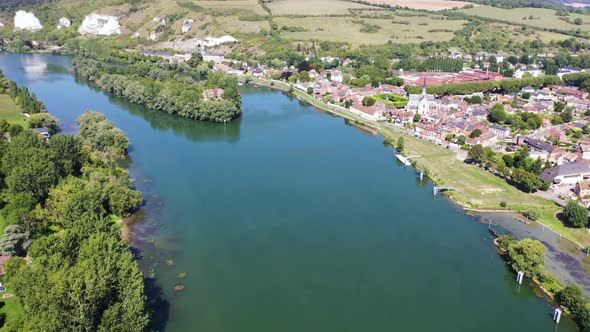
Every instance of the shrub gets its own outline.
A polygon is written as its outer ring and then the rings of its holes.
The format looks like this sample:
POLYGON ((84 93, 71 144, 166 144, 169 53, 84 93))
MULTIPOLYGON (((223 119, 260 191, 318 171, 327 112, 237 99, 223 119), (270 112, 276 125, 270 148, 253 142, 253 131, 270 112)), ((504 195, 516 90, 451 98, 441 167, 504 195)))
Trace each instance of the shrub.
POLYGON ((377 101, 373 98, 369 96, 367 96, 363 98, 362 103, 363 106, 369 106, 367 107, 373 106, 376 102, 377 101))
POLYGON ((578 204, 576 201, 570 200, 565 207, 563 212, 563 216, 567 225, 571 227, 580 228, 586 226, 588 223, 588 210, 584 207, 578 204))
POLYGON ((511 236, 507 235, 503 235, 499 237, 497 241, 499 247, 504 250, 508 250, 509 245, 514 242, 514 241, 511 236))
POLYGON ((535 221, 539 219, 541 213, 539 208, 532 206, 530 207, 528 207, 525 212, 527 217, 530 219, 535 221))
POLYGON ((562 305, 568 308, 574 314, 578 312, 585 306, 585 302, 582 291, 579 287, 570 285, 566 287, 557 293, 556 300, 562 305))
POLYGON ((523 271, 527 277, 536 277, 543 271, 544 266, 546 248, 540 241, 531 239, 525 239, 520 241, 510 243, 508 247, 508 254, 511 266, 515 271, 523 271))

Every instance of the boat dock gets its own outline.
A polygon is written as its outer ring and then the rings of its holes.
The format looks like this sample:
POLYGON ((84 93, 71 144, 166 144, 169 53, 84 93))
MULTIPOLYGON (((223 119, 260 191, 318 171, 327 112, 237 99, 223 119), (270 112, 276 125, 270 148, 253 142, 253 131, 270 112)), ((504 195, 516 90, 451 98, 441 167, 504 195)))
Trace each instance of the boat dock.
POLYGON ((406 166, 412 166, 411 162, 410 161, 411 159, 421 157, 419 156, 412 156, 404 157, 404 156, 400 154, 396 154, 395 157, 406 166))

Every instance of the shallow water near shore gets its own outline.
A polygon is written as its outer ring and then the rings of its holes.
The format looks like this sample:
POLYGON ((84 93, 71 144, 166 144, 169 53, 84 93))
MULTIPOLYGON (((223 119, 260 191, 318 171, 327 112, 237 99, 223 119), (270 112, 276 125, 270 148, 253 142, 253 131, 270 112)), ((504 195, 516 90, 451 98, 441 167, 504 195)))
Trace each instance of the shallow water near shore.
POLYGON ((431 182, 419 180, 412 169, 398 165, 392 149, 382 144, 383 139, 349 125, 342 119, 324 114, 284 94, 264 89, 243 88, 244 117, 227 125, 197 122, 146 109, 106 95, 72 78, 70 58, 44 55, 0 54, 0 67, 8 78, 29 87, 63 123, 64 132, 76 132, 74 120, 87 108, 102 112, 129 136, 132 143, 130 172, 146 199, 142 220, 133 227, 133 242, 146 275, 156 279, 168 304, 162 301, 158 317, 166 320, 165 331, 249 332, 308 331, 576 331, 572 321, 566 318, 557 327, 551 322, 552 305, 536 295, 528 285, 516 286, 514 275, 497 254, 487 229, 443 198, 433 199, 431 182), (174 292, 175 285, 184 285, 184 291, 174 292))
POLYGON ((590 298, 590 257, 584 250, 574 243, 569 240, 562 237, 542 224, 530 221, 526 222, 521 221, 526 219, 521 215, 517 214, 504 213, 500 214, 489 213, 479 214, 485 224, 489 220, 495 229, 501 234, 511 235, 514 239, 533 238, 540 240, 547 248, 547 256, 545 265, 547 270, 565 284, 573 284, 582 288, 586 296, 590 298))

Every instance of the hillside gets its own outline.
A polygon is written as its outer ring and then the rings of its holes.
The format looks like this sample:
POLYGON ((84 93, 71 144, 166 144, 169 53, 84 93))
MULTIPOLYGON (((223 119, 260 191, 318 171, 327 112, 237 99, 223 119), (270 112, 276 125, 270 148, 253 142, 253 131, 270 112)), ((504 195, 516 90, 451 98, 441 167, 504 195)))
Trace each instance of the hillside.
MULTIPOLYGON (((28 0, 24 2, 13 0, 4 3, 0 21, 5 27, 0 29, 0 38, 9 41, 31 40, 46 41, 61 45, 72 39, 87 40, 96 32, 113 47, 138 47, 150 49, 171 49, 179 51, 195 51, 199 44, 208 44, 210 48, 225 52, 234 51, 245 56, 255 56, 284 51, 298 44, 313 54, 340 48, 356 48, 362 45, 385 45, 389 44, 424 45, 430 43, 445 43, 468 51, 483 50, 494 52, 521 47, 527 48, 533 42, 543 45, 552 45, 572 37, 590 41, 590 16, 585 9, 564 6, 552 1, 530 0, 470 0, 471 4, 463 1, 421 0, 417 1, 399 0, 369 0, 355 1, 333 0, 110 0, 28 0), (38 18, 44 28, 33 31, 13 29, 16 3, 38 18), (97 19, 110 19, 115 27, 108 31, 84 29, 85 36, 80 36, 79 29, 86 17, 93 13, 103 15, 97 19), (236 44, 228 43, 215 47, 216 38, 230 36, 238 40, 236 44), (58 27, 61 18, 71 21, 71 27, 58 27), (536 8, 511 8, 526 5, 536 8), (401 5, 411 7, 406 9, 395 7, 401 5)), ((20 52, 27 48, 19 47, 20 52)), ((85 24, 92 27, 93 22, 85 24)))

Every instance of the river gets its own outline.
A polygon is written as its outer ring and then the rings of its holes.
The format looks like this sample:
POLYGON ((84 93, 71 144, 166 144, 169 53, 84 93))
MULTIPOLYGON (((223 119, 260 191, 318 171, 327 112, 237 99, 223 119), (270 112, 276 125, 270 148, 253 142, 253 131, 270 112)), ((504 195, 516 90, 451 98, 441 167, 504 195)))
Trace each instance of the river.
POLYGON ((556 327, 551 320, 552 305, 536 295, 526 282, 518 287, 511 272, 497 254, 486 228, 445 199, 432 197, 432 185, 395 161, 392 149, 383 145, 381 139, 347 124, 343 119, 322 113, 282 93, 261 89, 243 88, 244 117, 227 125, 197 122, 146 109, 106 95, 73 78, 70 58, 46 55, 0 54, 0 67, 8 78, 30 88, 47 106, 49 111, 62 120, 64 132, 76 132, 75 120, 86 108, 102 112, 128 135, 132 143, 130 173, 147 200, 142 210, 143 220, 134 227, 133 242, 146 275, 155 278, 163 293, 158 317, 166 320, 165 331, 247 332, 356 331, 576 331, 573 322, 566 318, 556 327), (184 285, 184 291, 174 292, 176 284, 184 285))

